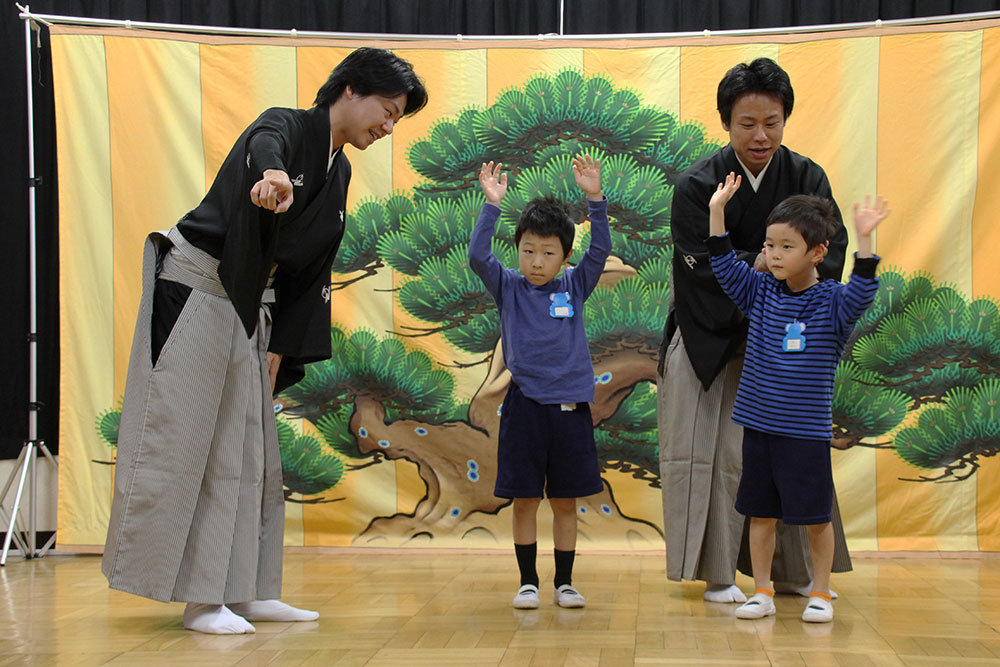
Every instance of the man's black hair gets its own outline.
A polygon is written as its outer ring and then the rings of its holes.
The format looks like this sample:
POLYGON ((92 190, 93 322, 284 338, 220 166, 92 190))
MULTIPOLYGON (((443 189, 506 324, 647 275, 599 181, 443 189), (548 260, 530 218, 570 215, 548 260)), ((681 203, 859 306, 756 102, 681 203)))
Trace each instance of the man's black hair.
POLYGON ((350 86, 353 92, 364 97, 373 94, 388 98, 393 98, 405 93, 406 101, 403 116, 412 115, 424 107, 428 99, 426 89, 409 62, 399 57, 390 51, 378 48, 363 47, 355 50, 336 66, 317 94, 314 105, 329 105, 337 101, 343 93, 346 86, 350 86))
POLYGON ((542 237, 558 237, 566 257, 570 256, 575 235, 575 226, 563 204, 551 196, 534 198, 523 209, 518 220, 515 233, 515 247, 517 247, 523 234, 529 232, 542 237))
POLYGON ((741 96, 752 93, 772 95, 779 99, 783 106, 785 120, 791 114, 794 102, 794 95, 788 74, 771 58, 762 57, 754 60, 750 63, 741 63, 730 69, 719 83, 717 94, 717 105, 722 121, 727 127, 731 124, 732 108, 741 96))

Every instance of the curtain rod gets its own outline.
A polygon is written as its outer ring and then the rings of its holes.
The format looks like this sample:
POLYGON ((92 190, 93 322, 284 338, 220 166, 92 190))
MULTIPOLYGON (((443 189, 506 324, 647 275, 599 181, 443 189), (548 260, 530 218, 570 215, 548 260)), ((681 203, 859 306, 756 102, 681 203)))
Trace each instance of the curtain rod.
POLYGON ((982 19, 1000 18, 1000 11, 982 12, 906 19, 880 20, 862 22, 758 29, 651 33, 585 34, 562 35, 553 33, 533 35, 515 35, 410 34, 331 32, 299 30, 255 29, 91 18, 33 13, 28 8, 18 5, 20 19, 50 25, 57 24, 215 34, 220 35, 380 40, 385 41, 417 41, 440 40, 473 41, 518 41, 533 40, 556 41, 579 40, 657 39, 714 36, 747 36, 854 30, 872 28, 965 22, 982 19))

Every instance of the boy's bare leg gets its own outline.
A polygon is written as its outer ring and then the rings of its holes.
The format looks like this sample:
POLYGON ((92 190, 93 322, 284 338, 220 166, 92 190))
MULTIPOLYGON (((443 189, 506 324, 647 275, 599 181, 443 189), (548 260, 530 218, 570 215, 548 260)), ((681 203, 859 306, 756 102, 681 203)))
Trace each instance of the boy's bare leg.
POLYGON ((827 523, 807 526, 811 552, 812 553, 813 579, 812 592, 829 594, 831 572, 834 554, 834 532, 831 523, 827 523))
MULTIPOLYGON (((750 517, 749 542, 755 589, 763 589, 770 590, 771 580, 771 568, 775 547, 776 519, 770 518, 750 517)), ((831 558, 832 556, 832 541, 831 543, 831 558)))
POLYGON ((813 573, 813 586, 808 603, 802 614, 802 620, 807 622, 822 623, 832 622, 834 614, 829 587, 829 582, 833 559, 834 545, 834 532, 831 524, 827 523, 807 526, 812 557, 813 573))
POLYGON ((772 518, 750 517, 749 534, 749 543, 755 587, 754 594, 742 605, 735 612, 736 617, 742 619, 758 619, 776 614, 776 610, 773 601, 774 592, 770 587, 771 568, 775 546, 775 534, 777 520, 772 518))
POLYGON ((550 498, 549 500, 553 514, 553 536, 554 548, 561 551, 574 551, 577 537, 577 503, 575 498, 550 498))
POLYGON ((514 543, 523 545, 532 544, 537 541, 537 510, 542 498, 513 498, 513 535, 514 543))

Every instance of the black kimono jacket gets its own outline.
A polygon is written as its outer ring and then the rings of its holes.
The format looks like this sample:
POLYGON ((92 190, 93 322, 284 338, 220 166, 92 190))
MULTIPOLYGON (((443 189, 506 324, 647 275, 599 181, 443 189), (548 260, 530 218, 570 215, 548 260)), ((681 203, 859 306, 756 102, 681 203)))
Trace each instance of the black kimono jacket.
MULTIPOLYGON (((680 175, 674 189, 671 218, 671 234, 674 245, 672 272, 674 295, 674 309, 668 316, 660 352, 662 370, 663 357, 676 328, 680 327, 681 335, 694 371, 706 390, 746 338, 748 324, 739 310, 718 284, 712 272, 706 242, 709 235, 709 200, 729 172, 745 174, 732 148, 728 145, 697 162, 680 175)), ((809 194, 834 199, 825 171, 810 159, 781 146, 774 155, 757 192, 746 182, 725 206, 726 227, 739 258, 752 265, 765 240, 765 221, 771 210, 790 195, 809 194)), ((841 227, 830 243, 828 254, 819 267, 821 278, 841 279, 848 237, 840 211, 834 201, 834 208, 841 227)))
POLYGON ((330 358, 330 269, 344 233, 347 190, 351 174, 350 164, 341 150, 328 172, 330 129, 327 106, 302 109, 269 108, 243 132, 229 153, 208 193, 197 208, 187 213, 177 226, 188 241, 220 260, 218 275, 249 337, 255 331, 262 294, 272 267, 276 265, 274 283, 276 302, 272 307, 272 326, 269 351, 283 355, 276 385, 276 392, 299 381, 304 375, 303 364, 330 358), (250 191, 266 169, 285 170, 293 184, 293 203, 288 211, 279 215, 251 204, 250 191))

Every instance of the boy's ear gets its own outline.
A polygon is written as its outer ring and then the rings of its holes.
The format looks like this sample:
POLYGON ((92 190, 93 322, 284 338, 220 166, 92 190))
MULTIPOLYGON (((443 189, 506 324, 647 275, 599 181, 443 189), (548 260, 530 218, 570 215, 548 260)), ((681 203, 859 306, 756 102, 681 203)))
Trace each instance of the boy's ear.
POLYGON ((813 255, 812 259, 816 265, 822 262, 829 250, 829 241, 816 245, 811 251, 813 255))

